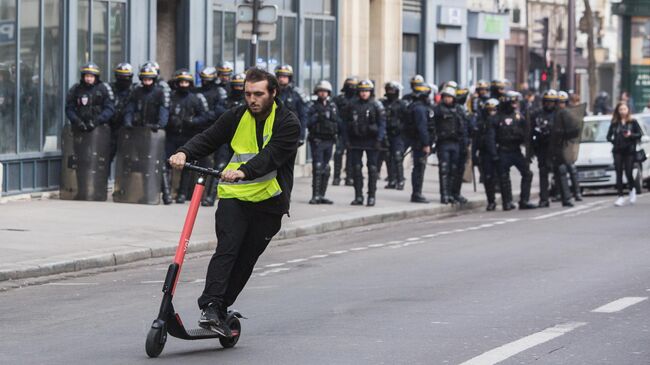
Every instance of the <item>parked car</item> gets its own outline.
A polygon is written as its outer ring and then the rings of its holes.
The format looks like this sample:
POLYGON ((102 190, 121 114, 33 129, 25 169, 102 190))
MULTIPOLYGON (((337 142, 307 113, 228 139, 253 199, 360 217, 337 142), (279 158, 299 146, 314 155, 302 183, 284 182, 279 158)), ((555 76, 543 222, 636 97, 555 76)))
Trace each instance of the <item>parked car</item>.
MULTIPOLYGON (((608 130, 611 123, 611 116, 600 115, 585 117, 578 159, 575 164, 578 172, 578 178, 582 190, 587 189, 602 189, 615 187, 616 179, 611 143, 606 140, 608 130)), ((650 117, 650 113, 633 115, 639 123, 644 134, 637 149, 643 148, 650 156, 650 117)), ((642 164, 636 164, 634 168, 635 183, 637 192, 641 192, 642 185, 647 184, 650 179, 650 160, 642 164)), ((625 175, 623 178, 625 183, 625 175)))

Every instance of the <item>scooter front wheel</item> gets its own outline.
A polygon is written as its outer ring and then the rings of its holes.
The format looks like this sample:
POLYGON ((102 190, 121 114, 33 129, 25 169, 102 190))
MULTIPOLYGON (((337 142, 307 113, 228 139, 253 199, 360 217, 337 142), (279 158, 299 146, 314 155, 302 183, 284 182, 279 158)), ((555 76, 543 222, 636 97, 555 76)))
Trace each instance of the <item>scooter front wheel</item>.
POLYGON ((231 330, 232 336, 230 337, 220 337, 219 340, 221 345, 225 348, 230 348, 234 347, 237 343, 241 333, 241 323, 236 316, 233 316, 227 320, 227 324, 231 330))
POLYGON ((163 350, 166 342, 167 336, 166 330, 164 327, 158 328, 154 328, 152 327, 149 331, 147 336, 145 348, 148 356, 154 358, 159 356, 163 350))

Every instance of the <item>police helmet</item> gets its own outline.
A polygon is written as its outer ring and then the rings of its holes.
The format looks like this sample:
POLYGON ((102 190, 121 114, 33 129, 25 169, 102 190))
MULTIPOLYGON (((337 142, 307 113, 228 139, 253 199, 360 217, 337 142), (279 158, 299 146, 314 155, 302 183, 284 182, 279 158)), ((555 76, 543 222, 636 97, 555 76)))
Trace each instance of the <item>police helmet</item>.
POLYGON ((217 74, 217 70, 213 67, 205 67, 199 74, 200 77, 203 83, 209 83, 215 80, 217 74))
POLYGON ((469 90, 466 88, 458 87, 460 88, 456 89, 456 97, 458 102, 462 104, 464 104, 467 100, 467 98, 469 94, 469 90))
POLYGON ((558 95, 557 91, 553 89, 550 89, 545 92, 544 93, 542 98, 544 102, 549 101, 553 102, 557 101, 558 97, 558 95))
POLYGON ((370 91, 371 93, 374 92, 374 83, 370 80, 366 79, 359 81, 359 82, 356 87, 357 91, 361 92, 362 91, 370 91))
POLYGON ((505 80, 501 79, 495 79, 491 81, 491 86, 494 88, 499 89, 504 88, 506 87, 506 83, 505 80))
POLYGON ((455 81, 451 80, 444 83, 442 88, 450 87, 456 90, 459 88, 458 83, 455 81))
POLYGON ((322 80, 315 86, 314 90, 314 94, 318 93, 320 91, 327 91, 331 96, 332 90, 332 86, 330 82, 326 80, 322 80))
POLYGON ((498 108, 499 102, 498 100, 494 98, 491 98, 487 100, 485 104, 485 108, 488 110, 495 110, 498 108))
POLYGON ((346 78, 343 84, 343 86, 341 90, 343 92, 350 90, 354 90, 356 87, 358 83, 358 77, 354 76, 349 76, 351 77, 346 78))
POLYGON ((489 85, 487 81, 483 80, 479 80, 477 83, 475 88, 476 90, 477 91, 481 89, 487 90, 489 87, 489 85))
POLYGON ((518 102, 521 100, 521 95, 519 92, 513 91, 507 91, 505 97, 507 102, 513 103, 518 102))
POLYGON ((242 91, 244 90, 245 78, 245 73, 241 73, 233 76, 230 82, 231 89, 233 90, 242 91))
POLYGON ((428 97, 431 93, 432 89, 431 86, 424 82, 416 83, 413 87, 413 95, 417 97, 426 96, 428 97))
POLYGON ((154 80, 158 78, 158 73, 156 69, 150 64, 145 64, 140 68, 138 76, 140 80, 147 79, 154 79, 154 80))
POLYGON ((447 86, 442 88, 441 94, 443 97, 446 96, 451 96, 455 98, 456 96, 456 91, 453 87, 449 86, 447 86))
POLYGON ((141 67, 143 67, 147 65, 151 66, 157 73, 159 76, 160 74, 160 66, 158 62, 151 60, 149 60, 145 62, 141 67))
POLYGON ((399 83, 395 81, 388 81, 384 86, 386 93, 395 94, 399 94, 402 89, 402 85, 399 83))
POLYGON ((424 77, 421 75, 417 74, 412 77, 411 76, 410 83, 412 89, 415 85, 422 83, 424 83, 424 77))
POLYGON ((116 79, 127 80, 131 80, 134 74, 133 71, 133 66, 128 63, 119 63, 114 69, 114 74, 116 79))
POLYGON ((284 76, 288 76, 290 79, 293 75, 293 69, 291 65, 285 64, 284 65, 280 65, 276 66, 275 70, 274 70, 276 77, 284 76))
POLYGON ((225 61, 220 64, 217 68, 217 75, 220 76, 230 76, 233 74, 234 70, 233 64, 231 62, 225 61))
POLYGON ((176 71, 173 76, 173 80, 178 84, 178 82, 182 81, 186 81, 190 82, 190 86, 194 85, 194 80, 192 75, 188 69, 183 68, 176 71))
POLYGON ((80 72, 82 77, 87 74, 95 75, 97 77, 101 76, 100 75, 100 70, 98 65, 92 62, 91 62, 83 64, 80 68, 80 72))
POLYGON ((559 91, 557 94, 557 102, 560 103, 567 103, 569 99, 569 96, 567 92, 563 91, 559 91))

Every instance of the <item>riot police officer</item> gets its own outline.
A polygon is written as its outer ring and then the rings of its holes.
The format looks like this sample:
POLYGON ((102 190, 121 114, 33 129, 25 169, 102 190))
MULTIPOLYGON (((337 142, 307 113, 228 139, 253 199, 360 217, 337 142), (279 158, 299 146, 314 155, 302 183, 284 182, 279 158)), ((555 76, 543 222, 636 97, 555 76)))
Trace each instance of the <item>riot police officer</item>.
POLYGON ((476 85, 474 93, 471 99, 471 111, 474 115, 478 115, 482 110, 486 102, 490 99, 489 86, 488 82, 484 80, 479 80, 476 85))
MULTIPOLYGON (((341 93, 334 98, 334 102, 341 113, 346 109, 348 105, 356 96, 356 87, 358 83, 358 78, 353 76, 346 78, 346 79, 341 90, 341 93)), ((343 134, 345 130, 341 129, 337 137, 336 146, 334 154, 334 174, 332 184, 338 186, 341 180, 341 174, 343 157, 346 152, 346 148, 343 134)), ((353 186, 352 171, 353 171, 350 157, 347 153, 346 160, 346 166, 345 170, 346 174, 345 183, 346 186, 353 186)), ((346 122, 343 118, 344 125, 346 122)))
POLYGON ((565 140, 569 138, 568 134, 571 126, 567 125, 566 104, 568 100, 568 94, 560 90, 557 98, 554 121, 550 135, 549 148, 553 164, 555 191, 559 198, 555 200, 561 201, 564 207, 572 207, 571 192, 569 185, 570 171, 571 164, 566 161, 563 155, 565 144, 565 140))
POLYGON ((301 123, 301 130, 300 145, 304 144, 306 134, 307 112, 308 108, 307 99, 299 88, 293 85, 293 68, 289 65, 280 65, 275 68, 275 74, 278 80, 280 87, 278 97, 299 119, 301 123))
POLYGON ((330 175, 330 169, 329 162, 332 156, 333 147, 339 130, 342 126, 337 107, 330 99, 332 87, 328 81, 322 80, 315 87, 314 92, 317 96, 317 100, 311 106, 308 113, 308 118, 307 127, 309 131, 309 141, 312 153, 312 164, 313 168, 312 177, 312 186, 313 190, 312 197, 308 204, 332 204, 333 202, 325 197, 328 182, 330 175))
POLYGON ((496 208, 496 200, 497 168, 498 156, 495 143, 488 143, 489 139, 494 139, 495 126, 497 119, 497 110, 499 103, 497 99, 489 98, 481 107, 483 112, 478 116, 474 131, 474 143, 477 153, 478 163, 480 167, 481 175, 485 190, 487 201, 487 211, 494 211, 496 208))
MULTIPOLYGON (((210 118, 208 103, 204 96, 199 93, 192 93, 193 79, 192 75, 188 69, 179 69, 174 74, 173 79, 175 86, 171 96, 169 121, 166 129, 167 133, 166 148, 167 156, 171 156, 174 152, 196 134, 206 129, 212 121, 210 118)), ((181 204, 185 202, 188 191, 190 181, 187 173, 183 172, 181 176, 176 202, 181 204)))
POLYGON ((234 70, 232 62, 225 61, 220 64, 217 68, 217 77, 218 79, 216 83, 219 87, 224 89, 226 96, 230 91, 230 84, 234 70))
POLYGON ((362 158, 365 151, 368 171, 368 193, 366 206, 375 206, 376 188, 378 178, 377 159, 378 152, 381 147, 381 143, 385 135, 386 129, 385 111, 381 103, 374 98, 374 83, 369 80, 361 80, 357 86, 358 97, 349 104, 344 112, 346 124, 345 137, 353 167, 353 174, 355 198, 350 205, 363 205, 363 189, 362 158))
POLYGON ((111 155, 110 160, 113 161, 117 148, 117 139, 119 130, 124 124, 124 119, 128 103, 134 87, 133 82, 133 67, 128 63, 120 63, 115 67, 114 72, 115 81, 110 84, 115 94, 115 113, 110 123, 111 131, 111 155))
POLYGON ((160 65, 155 61, 149 60, 144 63, 141 67, 141 68, 147 65, 153 67, 156 71, 157 75, 156 84, 162 88, 166 98, 169 99, 171 96, 171 88, 169 84, 160 74, 160 65))
POLYGON ((97 126, 104 124, 109 123, 115 112, 114 95, 111 86, 100 81, 100 68, 93 62, 82 65, 80 70, 81 76, 80 82, 74 85, 69 91, 66 100, 66 115, 74 129, 81 132, 88 132, 93 130, 97 126))
POLYGON ((435 123, 436 139, 436 147, 439 164, 440 188, 441 203, 446 204, 453 203, 452 189, 456 184, 455 180, 458 175, 457 171, 460 167, 460 147, 464 137, 462 115, 460 115, 455 101, 456 91, 451 87, 445 87, 441 92, 442 99, 441 103, 436 106, 434 119, 435 123))
POLYGON ((501 107, 504 108, 507 103, 505 103, 506 89, 506 81, 502 79, 493 79, 490 84, 490 97, 497 99, 500 103, 501 107))
POLYGON ((388 180, 387 189, 392 189, 403 190, 405 182, 403 162, 403 156, 405 149, 402 133, 403 121, 407 108, 407 103, 399 98, 399 94, 402 87, 399 83, 392 81, 385 84, 385 96, 380 100, 382 103, 386 112, 386 132, 389 150, 389 154, 387 163, 388 171, 388 180))
POLYGON ((231 108, 240 106, 245 104, 244 91, 245 77, 245 73, 234 75, 230 83, 230 91, 227 98, 226 103, 226 109, 231 109, 231 108))
POLYGON ((471 142, 470 138, 471 134, 471 129, 470 116, 467 107, 467 101, 469 94, 468 88, 456 87, 456 112, 460 117, 461 123, 462 137, 459 143, 459 159, 458 168, 456 171, 456 175, 453 180, 454 184, 452 187, 452 197, 454 201, 461 204, 467 204, 467 199, 461 195, 461 191, 465 169, 465 165, 469 155, 468 150, 470 147, 471 142))
POLYGON ((196 89, 196 91, 204 96, 208 103, 209 112, 208 118, 213 121, 216 121, 225 111, 225 102, 227 98, 227 93, 226 88, 216 83, 217 71, 214 67, 205 67, 199 74, 201 81, 201 87, 196 89))
POLYGON ((418 203, 426 203, 430 202, 422 195, 424 175, 427 158, 431 151, 434 133, 434 109, 430 101, 431 86, 423 82, 414 86, 410 104, 409 104, 405 113, 406 116, 403 128, 403 132, 405 147, 410 147, 413 160, 413 166, 411 176, 412 187, 411 202, 418 203))
POLYGON ((421 85, 425 82, 424 77, 421 75, 417 74, 413 76, 412 76, 409 82, 410 83, 411 91, 410 93, 405 94, 402 98, 407 105, 414 101, 417 97, 415 94, 420 94, 415 92, 415 87, 421 85))
MULTIPOLYGON (((567 164, 567 169, 569 174, 569 178, 571 183, 570 189, 575 201, 582 201, 579 182, 577 175, 577 169, 575 164, 567 164)), ((569 100, 569 94, 565 91, 559 91, 557 101, 557 109, 561 110, 567 107, 569 100)))
MULTIPOLYGON (((140 84, 134 88, 131 98, 125 110, 124 125, 127 129, 136 126, 148 126, 155 132, 166 127, 168 123, 169 115, 169 99, 166 95, 163 87, 156 83, 158 76, 158 71, 150 64, 145 64, 139 71, 138 76, 140 80, 140 84)), ((162 200, 165 205, 172 204, 170 178, 166 163, 163 166, 161 187, 162 193, 162 200)))
POLYGON ((549 174, 552 170, 552 165, 550 151, 550 137, 555 115, 555 110, 557 98, 557 92, 551 88, 543 94, 542 102, 543 102, 542 108, 532 113, 531 118, 531 143, 532 149, 537 159, 539 173, 540 199, 538 207, 549 207, 549 174))
POLYGON ((521 189, 519 205, 519 209, 533 209, 537 207, 529 202, 530 192, 533 176, 529 166, 529 162, 522 153, 521 146, 527 142, 528 136, 526 121, 522 114, 517 110, 519 105, 520 98, 519 93, 512 91, 508 91, 504 97, 505 102, 500 103, 500 109, 495 126, 494 139, 488 142, 495 144, 498 152, 499 159, 499 163, 498 167, 500 176, 501 192, 504 210, 511 210, 515 208, 513 203, 511 182, 509 172, 511 167, 515 166, 521 175, 521 189))

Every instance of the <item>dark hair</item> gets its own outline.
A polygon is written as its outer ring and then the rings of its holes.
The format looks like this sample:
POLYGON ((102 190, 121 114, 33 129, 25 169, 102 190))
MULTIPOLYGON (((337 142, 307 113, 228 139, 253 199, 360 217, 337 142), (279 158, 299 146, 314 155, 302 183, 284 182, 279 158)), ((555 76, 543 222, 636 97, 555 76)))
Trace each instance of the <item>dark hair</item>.
POLYGON ((624 105, 628 107, 628 113, 626 117, 626 121, 628 121, 632 120, 631 111, 627 103, 625 102, 619 102, 616 106, 613 113, 612 119, 612 123, 614 124, 621 123, 621 116, 619 111, 620 107, 624 105))
POLYGON ((265 70, 258 67, 251 67, 246 71, 246 75, 245 82, 258 82, 266 80, 268 83, 267 87, 270 94, 272 94, 277 90, 279 86, 278 81, 275 75, 265 70))

